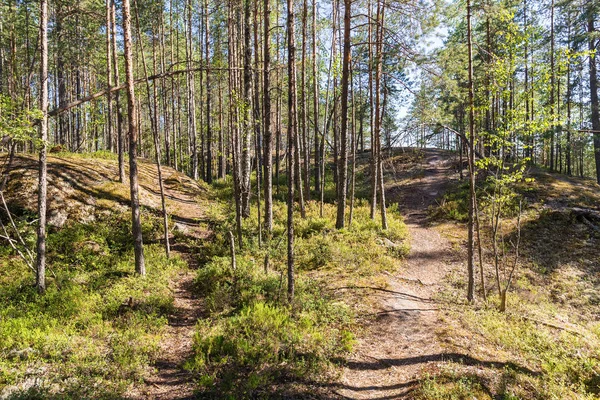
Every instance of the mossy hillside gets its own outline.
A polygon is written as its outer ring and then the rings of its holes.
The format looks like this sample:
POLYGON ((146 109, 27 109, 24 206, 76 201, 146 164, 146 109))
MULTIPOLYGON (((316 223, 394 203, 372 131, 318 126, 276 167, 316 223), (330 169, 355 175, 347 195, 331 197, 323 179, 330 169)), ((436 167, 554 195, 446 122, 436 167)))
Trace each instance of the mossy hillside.
MULTIPOLYGON (((488 303, 480 303, 475 307, 456 306, 444 311, 443 318, 449 328, 439 333, 449 349, 459 352, 467 346, 474 351, 470 354, 482 360, 497 361, 496 367, 479 369, 477 373, 465 365, 453 364, 439 373, 440 379, 430 378, 422 384, 422 398, 433 398, 431 394, 448 389, 450 394, 439 398, 459 398, 461 382, 484 388, 490 397, 533 399, 579 399, 596 398, 600 393, 600 339, 597 320, 598 291, 600 286, 597 252, 600 236, 571 209, 596 209, 600 193, 598 186, 592 180, 569 177, 534 168, 525 176, 534 178, 515 183, 511 189, 524 199, 521 225, 520 260, 509 296, 507 313, 496 312, 499 303, 493 270, 490 232, 484 229, 482 238, 485 271, 487 283, 488 303), (504 361, 514 361, 512 365, 502 366, 504 361)), ((463 182, 447 193, 432 213, 439 229, 462 244, 466 238, 464 230, 455 222, 464 223, 467 211, 468 185, 463 182)), ((518 208, 515 195, 506 207, 500 231, 508 254, 514 254, 518 208)), ((455 304, 462 303, 466 293, 465 278, 460 273, 449 276, 447 288, 440 294, 440 301, 455 304)), ((486 202, 486 192, 491 188, 483 181, 479 187, 480 206, 482 226, 487 226, 490 204, 486 202)))
MULTIPOLYGON (((148 245, 145 249, 148 276, 142 278, 134 274, 132 242, 129 232, 130 218, 128 213, 116 213, 99 218, 92 224, 70 222, 60 229, 51 229, 48 236, 48 289, 44 295, 38 295, 34 287, 34 273, 5 246, 0 251, 0 302, 4 305, 0 310, 0 392, 10 398, 46 398, 54 396, 60 398, 117 398, 127 391, 131 384, 142 379, 156 356, 161 333, 167 322, 166 317, 172 308, 172 298, 168 282, 186 265, 177 257, 167 260, 161 245, 148 245)), ((159 220, 144 213, 144 236, 149 242, 157 239, 161 232, 159 220)), ((23 219, 18 222, 27 242, 32 243, 35 239, 32 226, 23 219)))

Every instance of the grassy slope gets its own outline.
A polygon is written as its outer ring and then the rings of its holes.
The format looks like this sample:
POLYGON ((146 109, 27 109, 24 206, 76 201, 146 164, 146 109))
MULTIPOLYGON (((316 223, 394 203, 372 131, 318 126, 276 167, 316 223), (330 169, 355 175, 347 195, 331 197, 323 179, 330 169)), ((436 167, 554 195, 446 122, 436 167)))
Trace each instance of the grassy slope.
MULTIPOLYGON (((158 349, 158 342, 172 307, 171 279, 188 266, 178 256, 167 260, 160 244, 161 229, 156 191, 156 174, 153 164, 140 163, 141 176, 144 236, 148 276, 142 280, 134 275, 132 244, 130 236, 130 215, 127 208, 128 186, 116 183, 116 162, 113 158, 69 155, 49 157, 49 213, 55 225, 49 227, 48 246, 48 290, 44 296, 38 296, 33 288, 34 274, 4 243, 0 248, 0 394, 9 398, 119 398, 147 374, 158 349)), ((30 158, 18 158, 6 193, 20 231, 31 249, 35 240, 33 221, 35 217, 35 161, 30 158)), ((188 222, 201 215, 178 199, 193 198, 201 203, 207 201, 207 190, 168 168, 169 185, 175 197, 168 201, 173 223, 188 222)), ((5 213, 1 210, 0 217, 6 219, 5 213)))
MULTIPOLYGON (((452 305, 444 312, 445 328, 439 332, 449 350, 463 351, 468 348, 469 354, 478 359, 496 363, 485 367, 470 367, 462 363, 451 363, 431 372, 432 376, 421 386, 420 397, 428 399, 454 399, 467 398, 476 392, 478 398, 573 399, 597 398, 600 393, 600 327, 598 310, 600 282, 599 235, 581 220, 576 208, 597 210, 600 199, 600 188, 593 181, 562 176, 537 169, 529 172, 534 182, 521 184, 518 189, 527 199, 522 226, 521 259, 514 286, 508 297, 508 310, 506 314, 496 312, 498 301, 494 286, 489 237, 484 238, 484 257, 488 262, 486 266, 487 289, 491 296, 487 304, 479 302, 474 306, 460 306, 466 292, 463 274, 459 272, 449 278, 447 288, 440 296, 440 301, 452 305)), ((438 216, 439 229, 455 241, 460 252, 466 236, 463 225, 452 221, 464 217, 466 196, 465 187, 460 187, 447 194, 433 214, 438 216)), ((506 235, 514 234, 514 218, 507 220, 506 235)))

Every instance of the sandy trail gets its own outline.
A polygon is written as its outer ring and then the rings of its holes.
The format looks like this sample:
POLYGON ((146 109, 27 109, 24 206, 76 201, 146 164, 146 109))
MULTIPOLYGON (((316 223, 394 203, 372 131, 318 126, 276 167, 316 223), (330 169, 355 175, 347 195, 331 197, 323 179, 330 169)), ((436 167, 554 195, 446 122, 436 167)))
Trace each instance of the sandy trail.
MULTIPOLYGON (((439 306, 432 299, 446 275, 459 261, 448 240, 429 225, 426 210, 447 188, 456 173, 445 164, 447 157, 436 151, 427 151, 421 162, 419 177, 389 189, 389 203, 398 202, 410 232, 411 248, 405 267, 389 278, 389 285, 386 291, 380 291, 377 295, 381 297, 380 309, 367 337, 359 341, 356 352, 346 365, 337 393, 345 398, 358 399, 382 399, 409 398, 427 364, 444 360, 445 356, 436 334, 440 324, 437 311, 439 306)), ((396 173, 396 181, 404 178, 409 171, 396 173)))

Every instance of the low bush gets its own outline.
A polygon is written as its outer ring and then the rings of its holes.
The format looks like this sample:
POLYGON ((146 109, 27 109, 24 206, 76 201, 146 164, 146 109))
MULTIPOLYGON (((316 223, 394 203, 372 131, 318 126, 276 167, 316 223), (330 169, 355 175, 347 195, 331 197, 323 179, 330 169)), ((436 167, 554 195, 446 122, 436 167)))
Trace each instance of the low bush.
POLYGON ((257 233, 256 207, 252 207, 251 216, 243 222, 244 239, 241 248, 236 241, 236 269, 232 268, 226 231, 235 231, 232 211, 226 222, 219 224, 212 248, 221 247, 205 266, 199 269, 196 279, 196 288, 205 298, 210 317, 198 323, 194 344, 194 357, 186 366, 197 374, 200 391, 208 396, 239 398, 260 397, 261 393, 272 392, 274 384, 301 379, 326 380, 334 360, 342 359, 352 349, 356 328, 356 310, 338 288, 356 285, 375 276, 383 270, 393 270, 408 249, 406 242, 407 230, 395 207, 389 207, 389 230, 381 230, 378 223, 370 219, 368 203, 359 201, 354 211, 354 220, 346 229, 335 230, 335 206, 325 203, 322 217, 318 202, 306 202, 306 218, 295 215, 295 229, 296 289, 293 303, 287 302, 286 237, 286 221, 285 202, 274 201, 274 224, 272 238, 260 247, 256 239, 257 233), (385 241, 394 243, 395 250, 391 251, 385 241))
MULTIPOLYGON (((172 308, 173 299, 168 286, 171 278, 185 266, 178 258, 167 259, 160 245, 145 246, 147 275, 144 279, 134 275, 132 243, 127 234, 130 222, 127 214, 112 214, 91 224, 72 223, 59 230, 51 230, 48 237, 48 261, 47 290, 44 295, 38 295, 33 284, 35 277, 22 261, 7 250, 0 251, 0 301, 3 305, 0 309, 0 386, 2 395, 12 398, 115 398, 121 396, 132 383, 140 380, 157 354, 160 335, 172 308)), ((145 215, 145 233, 149 239, 161 234, 157 224, 145 215)), ((29 240, 33 232, 23 229, 29 240)))

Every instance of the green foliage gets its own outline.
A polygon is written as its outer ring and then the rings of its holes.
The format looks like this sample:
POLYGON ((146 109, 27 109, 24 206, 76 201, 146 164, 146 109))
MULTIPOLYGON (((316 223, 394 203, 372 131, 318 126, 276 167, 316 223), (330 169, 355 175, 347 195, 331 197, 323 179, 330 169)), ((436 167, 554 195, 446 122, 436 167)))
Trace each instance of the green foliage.
MULTIPOLYGON (((417 391, 415 398, 421 400, 450 400, 477 399, 491 399, 492 397, 488 394, 489 390, 483 386, 477 376, 459 376, 450 372, 449 374, 439 375, 425 378, 417 391)), ((503 397, 503 399, 508 400, 509 398, 503 397)))
POLYGON ((550 329, 541 327, 531 320, 522 319, 518 317, 508 317, 491 309, 479 310, 481 311, 469 310, 463 315, 464 319, 475 331, 483 336, 495 346, 518 355, 537 370, 541 370, 541 376, 530 376, 524 375, 514 379, 512 384, 516 385, 521 380, 527 380, 534 389, 530 391, 536 394, 535 398, 542 399, 573 398, 574 394, 582 398, 591 398, 600 391, 596 377, 600 374, 600 362, 598 355, 600 336, 592 334, 581 336, 565 331, 554 332, 550 329))
MULTIPOLYGON (((33 284, 34 276, 20 260, 8 251, 0 251, 0 263, 7 268, 0 269, 0 301, 4 305, 0 310, 0 386, 10 386, 14 398, 113 398, 124 392, 131 383, 141 379, 150 361, 157 356, 159 335, 166 324, 166 317, 172 308, 172 296, 168 286, 172 276, 183 268, 183 262, 176 258, 167 261, 162 247, 157 245, 145 246, 148 277, 142 278, 134 275, 132 244, 128 237, 129 221, 127 214, 113 214, 92 224, 73 223, 60 230, 50 232, 48 238, 48 290, 43 296, 38 295, 33 284), (34 388, 25 390, 31 378, 39 382, 34 388)), ((146 223, 147 235, 160 234, 155 223, 146 223)))
MULTIPOLYGON (((332 290, 332 277, 337 286, 349 286, 370 279, 383 270, 394 270, 398 261, 407 251, 406 239, 407 230, 395 207, 390 207, 388 215, 390 228, 383 232, 377 223, 370 220, 368 203, 358 200, 352 224, 346 229, 336 230, 334 226, 336 207, 326 203, 321 218, 317 202, 308 202, 306 206, 306 219, 295 216, 296 293, 292 304, 287 301, 286 245, 285 238, 286 209, 283 202, 275 201, 273 210, 274 218, 273 237, 260 248, 256 240, 256 207, 252 207, 251 217, 243 222, 244 240, 241 249, 236 240, 236 270, 232 268, 226 231, 234 231, 234 211, 224 213, 230 217, 215 226, 215 240, 209 246, 214 255, 197 273, 196 288, 204 298, 210 317, 199 322, 194 343, 194 358, 187 366, 197 374, 201 393, 234 398, 259 396, 275 382, 305 377, 318 380, 326 379, 331 363, 351 350, 354 342, 356 312, 339 291, 332 290), (394 242, 397 247, 392 251, 383 244, 384 239, 394 242), (269 265, 265 272, 264 264, 267 256, 269 265)), ((224 199, 231 199, 229 190, 223 185, 218 188, 224 199)))
POLYGON ((431 209, 430 211, 433 218, 442 218, 462 222, 467 222, 468 218, 469 182, 463 182, 444 194, 441 201, 438 206, 431 209))
POLYGON ((19 102, 7 96, 0 94, 0 139, 7 135, 13 140, 19 142, 29 141, 35 139, 36 129, 32 122, 42 117, 40 110, 24 110, 19 102))

